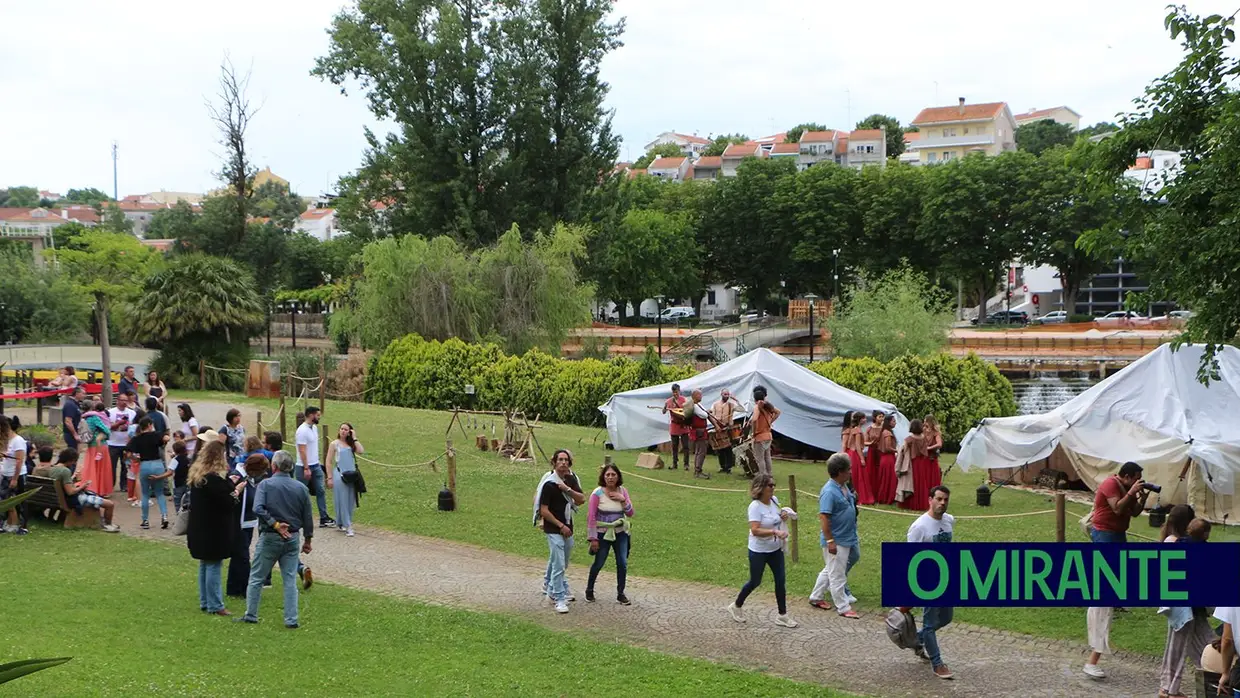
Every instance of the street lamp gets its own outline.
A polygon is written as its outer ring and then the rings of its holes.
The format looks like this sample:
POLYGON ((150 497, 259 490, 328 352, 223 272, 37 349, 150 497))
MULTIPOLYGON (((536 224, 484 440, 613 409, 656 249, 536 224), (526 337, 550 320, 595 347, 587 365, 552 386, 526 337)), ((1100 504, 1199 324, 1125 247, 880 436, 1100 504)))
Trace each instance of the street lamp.
POLYGON ((272 311, 272 305, 271 300, 269 297, 266 307, 267 320, 266 325, 266 353, 269 358, 271 355, 271 337, 272 311))
POLYGON ((289 311, 289 315, 291 326, 291 333, 292 349, 296 351, 296 315, 298 307, 298 301, 294 300, 289 300, 286 305, 289 311))
POLYGON ((834 283, 834 292, 833 299, 838 302, 839 298, 839 287, 838 280, 839 282, 838 267, 838 257, 841 250, 837 248, 833 249, 834 265, 833 277, 834 283))
POLYGON ((661 327, 662 326, 661 315, 662 303, 666 296, 660 294, 655 296, 657 306, 656 315, 656 319, 658 330, 658 353, 661 360, 662 358, 662 350, 661 327))
POLYGON ((809 304, 809 327, 811 344, 810 349, 809 361, 811 364, 814 360, 814 350, 817 338, 814 333, 815 302, 819 297, 811 292, 804 295, 809 304))

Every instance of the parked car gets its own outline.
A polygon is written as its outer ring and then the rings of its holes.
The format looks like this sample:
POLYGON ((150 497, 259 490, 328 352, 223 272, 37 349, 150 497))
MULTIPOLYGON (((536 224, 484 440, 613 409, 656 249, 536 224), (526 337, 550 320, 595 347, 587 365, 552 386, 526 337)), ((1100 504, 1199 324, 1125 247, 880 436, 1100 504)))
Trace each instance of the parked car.
POLYGON ((767 313, 764 311, 749 311, 740 317, 741 322, 754 322, 767 317, 767 313))
POLYGON ((696 316, 696 314, 693 308, 689 306, 679 306, 677 307, 671 307, 664 309, 660 315, 660 319, 665 322, 691 318, 696 316))
MULTIPOLYGON (((984 320, 984 324, 989 325, 1004 325, 1015 324, 1024 325, 1028 324, 1029 320, 1028 314, 1024 311, 1010 311, 1002 310, 989 313, 984 320)), ((971 324, 977 324, 977 320, 973 319, 971 324)))
POLYGON ((1038 318, 1041 323, 1046 324, 1066 323, 1068 318, 1068 312, 1061 310, 1050 312, 1038 318))
POLYGON ((1168 314, 1170 318, 1182 320, 1188 320, 1193 316, 1193 312, 1189 310, 1176 310, 1172 311, 1168 314))
POLYGON ((1113 311, 1100 318, 1102 320, 1136 320, 1145 319, 1144 317, 1134 311, 1113 311))

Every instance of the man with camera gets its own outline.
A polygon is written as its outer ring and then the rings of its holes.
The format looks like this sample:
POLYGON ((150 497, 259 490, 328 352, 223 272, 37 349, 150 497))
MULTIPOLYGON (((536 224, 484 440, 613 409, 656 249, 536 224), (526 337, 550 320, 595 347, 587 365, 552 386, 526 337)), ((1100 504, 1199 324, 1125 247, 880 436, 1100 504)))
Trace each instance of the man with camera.
MULTIPOLYGON (((1127 532, 1132 517, 1140 513, 1144 508, 1150 492, 1157 492, 1161 490, 1160 486, 1143 482, 1141 476, 1143 468, 1135 462, 1125 462, 1117 473, 1105 479, 1096 490, 1094 507, 1091 516, 1089 531, 1092 543, 1127 543, 1127 532)), ((1107 675, 1097 664, 1103 653, 1110 653, 1109 632, 1113 609, 1108 607, 1090 607, 1087 611, 1087 630, 1091 653, 1083 670, 1086 675, 1095 679, 1103 679, 1107 675)))

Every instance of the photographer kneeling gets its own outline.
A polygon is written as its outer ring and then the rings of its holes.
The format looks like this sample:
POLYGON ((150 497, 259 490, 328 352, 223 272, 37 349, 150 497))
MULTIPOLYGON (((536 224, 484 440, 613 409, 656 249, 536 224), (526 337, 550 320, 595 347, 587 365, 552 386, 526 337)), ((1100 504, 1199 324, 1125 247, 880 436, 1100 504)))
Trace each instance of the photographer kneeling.
MULTIPOLYGON (((1127 533, 1132 517, 1141 512, 1151 491, 1160 491, 1160 486, 1147 484, 1141 479, 1142 467, 1135 462, 1126 462, 1120 468, 1118 473, 1107 478, 1097 487, 1089 530, 1092 543, 1127 543, 1127 533)), ((1111 652, 1109 645, 1109 632, 1113 609, 1108 607, 1090 607, 1087 611, 1087 635, 1092 652, 1082 671, 1088 676, 1097 679, 1105 678, 1106 673, 1096 665, 1102 654, 1111 652)))

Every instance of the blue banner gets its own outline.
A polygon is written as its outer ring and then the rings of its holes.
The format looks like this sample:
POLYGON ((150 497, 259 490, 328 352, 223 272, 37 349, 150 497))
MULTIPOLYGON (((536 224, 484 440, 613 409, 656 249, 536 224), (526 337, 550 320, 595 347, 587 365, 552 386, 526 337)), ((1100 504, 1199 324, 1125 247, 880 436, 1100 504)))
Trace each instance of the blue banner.
POLYGON ((882 543, 882 602, 884 606, 1068 607, 1101 606, 1146 607, 1240 606, 1240 543, 1159 544, 1015 543, 908 543, 882 543))

